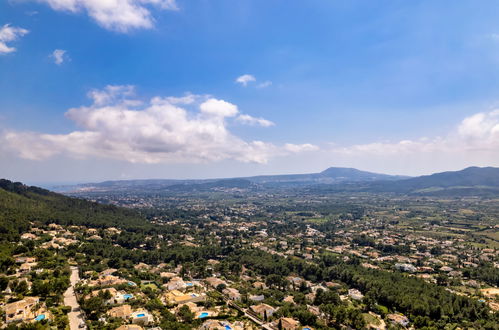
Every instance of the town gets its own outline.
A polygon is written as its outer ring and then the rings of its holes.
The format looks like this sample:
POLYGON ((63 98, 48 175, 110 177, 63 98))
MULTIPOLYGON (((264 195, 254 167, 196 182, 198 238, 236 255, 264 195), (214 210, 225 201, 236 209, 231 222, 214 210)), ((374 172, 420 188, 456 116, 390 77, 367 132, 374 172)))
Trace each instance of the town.
MULTIPOLYGON (((148 217, 149 227, 71 224, 67 221, 32 221, 17 243, 3 257, 1 268, 2 307, 6 329, 58 328, 119 329, 304 329, 348 328, 392 329, 459 326, 492 329, 496 327, 499 308, 499 244, 496 203, 491 200, 472 198, 467 199, 395 198, 388 196, 304 196, 252 194, 239 199, 241 192, 227 191, 223 197, 207 199, 198 195, 150 200, 146 195, 132 198, 149 207, 137 208, 148 217)), ((130 207, 130 197, 107 196, 108 203, 130 207)))

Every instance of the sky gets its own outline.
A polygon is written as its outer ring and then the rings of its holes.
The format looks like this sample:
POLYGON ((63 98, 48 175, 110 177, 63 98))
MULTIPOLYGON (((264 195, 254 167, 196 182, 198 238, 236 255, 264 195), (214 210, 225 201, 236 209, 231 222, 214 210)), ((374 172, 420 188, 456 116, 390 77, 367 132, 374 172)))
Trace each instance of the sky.
POLYGON ((90 182, 119 179, 152 178, 206 178, 317 172, 332 166, 349 167, 388 174, 419 175, 474 166, 499 166, 499 1, 447 1, 259 0, 4 0, 0 2, 0 177, 31 183, 52 182, 90 182))

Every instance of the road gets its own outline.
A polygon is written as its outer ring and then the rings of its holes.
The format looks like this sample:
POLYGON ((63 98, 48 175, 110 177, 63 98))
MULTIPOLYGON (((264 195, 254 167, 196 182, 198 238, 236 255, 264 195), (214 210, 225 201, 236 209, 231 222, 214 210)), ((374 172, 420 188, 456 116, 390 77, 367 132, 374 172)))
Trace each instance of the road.
POLYGON ((70 326, 70 330, 75 330, 82 329, 78 326, 84 322, 83 315, 78 304, 74 290, 74 287, 79 280, 79 271, 77 267, 73 266, 72 265, 71 270, 70 282, 71 284, 64 294, 64 304, 71 307, 72 309, 70 313, 68 313, 69 320, 70 326))

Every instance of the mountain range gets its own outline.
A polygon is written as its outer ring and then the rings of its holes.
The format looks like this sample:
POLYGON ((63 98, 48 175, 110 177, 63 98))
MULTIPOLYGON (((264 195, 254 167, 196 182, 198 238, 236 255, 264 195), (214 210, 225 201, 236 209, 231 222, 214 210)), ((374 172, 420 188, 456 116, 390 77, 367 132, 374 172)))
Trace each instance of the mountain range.
POLYGON ((55 187, 56 191, 67 193, 108 193, 125 192, 129 193, 146 192, 180 192, 240 189, 244 190, 255 189, 291 188, 296 189, 304 188, 338 192, 353 192, 394 193, 417 195, 499 195, 499 168, 491 167, 470 167, 460 171, 451 171, 416 177, 399 176, 367 172, 352 168, 331 167, 319 173, 280 175, 271 175, 224 179, 190 180, 169 180, 161 179, 109 181, 98 183, 91 183, 69 186, 55 187))

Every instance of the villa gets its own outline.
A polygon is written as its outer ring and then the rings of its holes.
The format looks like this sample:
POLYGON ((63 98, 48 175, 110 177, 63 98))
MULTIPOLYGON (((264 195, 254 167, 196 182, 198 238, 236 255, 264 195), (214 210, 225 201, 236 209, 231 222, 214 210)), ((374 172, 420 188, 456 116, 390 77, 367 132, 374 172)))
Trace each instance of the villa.
POLYGON ((129 324, 131 325, 123 325, 117 328, 116 330, 143 330, 143 328, 141 326, 133 324, 129 324))
POLYGON ((25 297, 24 299, 16 302, 10 303, 5 305, 4 309, 5 311, 6 323, 18 322, 35 320, 35 319, 39 320, 43 319, 48 318, 48 313, 44 313, 43 309, 35 310, 40 301, 38 297, 25 297))
POLYGON ((276 311, 276 309, 269 305, 262 303, 263 304, 249 306, 251 307, 250 308, 254 313, 258 315, 262 318, 265 318, 265 314, 267 317, 271 317, 276 311))
POLYGON ((241 296, 240 292, 237 289, 233 288, 227 288, 222 291, 222 292, 229 297, 229 299, 236 301, 241 300, 241 296))
POLYGON ((130 305, 123 305, 121 306, 115 307, 109 310, 107 313, 110 317, 114 317, 119 318, 126 319, 130 318, 132 313, 132 309, 130 305))
POLYGON ((278 326, 278 328, 280 323, 280 328, 284 330, 294 330, 299 328, 299 323, 297 320, 291 319, 293 318, 281 317, 277 322, 278 326))
POLYGON ((135 324, 139 324, 146 325, 155 321, 152 315, 146 310, 137 310, 131 314, 132 323, 135 324))
POLYGON ((205 280, 208 284, 214 288, 216 288, 220 285, 222 284, 227 286, 227 283, 224 281, 218 278, 214 277, 208 277, 210 278, 206 278, 205 280))
POLYGON ((164 285, 163 286, 167 288, 169 291, 176 290, 182 290, 186 289, 187 286, 183 279, 179 277, 172 277, 169 282, 164 285))
POLYGON ((185 304, 189 302, 195 303, 200 302, 205 300, 205 295, 203 294, 191 293, 185 294, 177 290, 173 290, 164 294, 163 297, 164 302, 168 304, 185 304))

